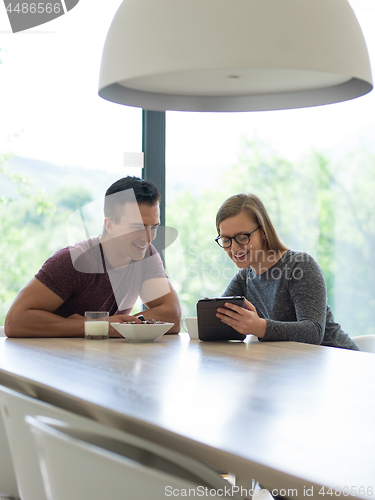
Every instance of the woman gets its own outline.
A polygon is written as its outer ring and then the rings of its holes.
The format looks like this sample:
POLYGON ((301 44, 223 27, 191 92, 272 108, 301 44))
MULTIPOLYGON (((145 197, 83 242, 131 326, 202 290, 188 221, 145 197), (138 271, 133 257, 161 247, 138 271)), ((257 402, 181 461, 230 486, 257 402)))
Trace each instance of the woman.
POLYGON ((216 220, 218 236, 215 241, 219 244, 240 269, 233 278, 224 292, 224 296, 244 295, 247 309, 226 302, 225 308, 217 308, 217 317, 243 334, 253 334, 263 341, 294 341, 356 350, 360 350, 353 340, 348 336, 334 320, 332 310, 327 304, 326 284, 322 270, 313 258, 306 253, 293 251, 282 244, 260 199, 254 195, 237 194, 227 199, 218 210, 216 220))

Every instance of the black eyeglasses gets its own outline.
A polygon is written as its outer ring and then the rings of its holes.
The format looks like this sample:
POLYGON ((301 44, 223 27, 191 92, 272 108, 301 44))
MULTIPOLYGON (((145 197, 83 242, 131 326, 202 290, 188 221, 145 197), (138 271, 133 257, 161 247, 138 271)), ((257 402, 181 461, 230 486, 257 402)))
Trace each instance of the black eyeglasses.
POLYGON ((225 248, 230 248, 232 244, 232 240, 234 240, 237 244, 242 245, 246 245, 249 243, 251 235, 258 230, 261 226, 258 226, 255 230, 250 233, 247 233, 239 234, 233 237, 229 237, 225 236, 224 237, 218 236, 214 239, 220 247, 225 248))

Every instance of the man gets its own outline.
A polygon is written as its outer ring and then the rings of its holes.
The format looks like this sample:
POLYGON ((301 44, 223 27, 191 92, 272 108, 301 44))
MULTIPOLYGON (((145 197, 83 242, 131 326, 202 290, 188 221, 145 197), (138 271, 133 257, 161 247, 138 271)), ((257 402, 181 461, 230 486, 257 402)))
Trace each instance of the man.
MULTIPOLYGON (((141 312, 145 318, 175 323, 168 333, 179 333, 181 314, 178 297, 167 277, 159 255, 151 243, 155 239, 160 220, 160 212, 159 207, 160 195, 157 189, 151 182, 128 176, 114 183, 106 192, 104 204, 104 227, 101 237, 92 238, 61 250, 48 259, 36 275, 18 294, 7 315, 5 322, 5 334, 9 337, 82 337, 84 333, 84 311, 110 311, 110 322, 134 321, 141 312), (139 295, 148 309, 131 316, 130 314, 139 295)), ((110 326, 110 337, 122 336, 110 326)))

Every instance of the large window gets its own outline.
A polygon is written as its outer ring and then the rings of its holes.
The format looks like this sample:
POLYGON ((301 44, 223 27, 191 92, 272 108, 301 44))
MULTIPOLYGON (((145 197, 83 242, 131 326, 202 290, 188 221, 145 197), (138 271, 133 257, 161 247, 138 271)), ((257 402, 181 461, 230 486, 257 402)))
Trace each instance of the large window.
MULTIPOLYGON (((306 109, 249 113, 167 113, 167 223, 179 229, 185 259, 177 261, 176 254, 171 252, 171 277, 176 272, 176 283, 182 302, 184 315, 195 315, 196 301, 202 297, 221 295, 236 270, 223 251, 213 242, 216 235, 215 217, 218 207, 230 195, 241 192, 253 192, 263 200, 282 240, 288 247, 308 252, 316 258, 324 272, 327 284, 328 298, 337 319, 351 336, 375 332, 373 321, 375 314, 375 273, 372 263, 375 238, 375 147, 373 141, 375 130, 375 93, 348 102, 306 109)), ((352 0, 352 4, 365 35, 372 63, 375 69, 375 38, 374 34, 375 12, 370 2, 352 0)))
MULTIPOLYGON (((167 224, 178 229, 179 237, 166 251, 167 270, 179 293, 184 315, 193 315, 198 298, 221 294, 236 270, 214 241, 216 211, 221 202, 236 192, 254 192, 262 198, 284 243, 297 250, 304 250, 314 255, 325 272, 329 301, 334 310, 336 318, 351 335, 374 333, 375 297, 372 255, 375 239, 374 199, 375 181, 375 149, 373 142, 375 127, 375 92, 350 102, 300 110, 247 113, 189 113, 167 112, 167 224)), ((77 6, 61 18, 26 32, 12 35, 4 9, 0 10, 0 107, 1 111, 0 216, 1 242, 0 325, 13 298, 51 253, 67 244, 65 223, 70 214, 83 204, 103 196, 105 189, 115 180, 127 174, 141 175, 141 170, 124 160, 124 153, 141 152, 142 110, 110 103, 98 97, 97 90, 101 54, 107 30, 121 0, 81 0, 77 6)), ((375 64, 375 12, 372 0, 350 0, 363 29, 374 68, 375 64)))
POLYGON ((115 105, 100 98, 97 93, 102 48, 108 28, 121 0, 95 1, 83 1, 64 16, 34 29, 16 34, 11 33, 4 6, 0 7, 0 82, 1 87, 0 98, 1 119, 0 124, 0 256, 0 325, 4 322, 5 314, 18 291, 31 279, 45 260, 56 250, 68 244, 66 225, 69 215, 83 205, 102 196, 110 184, 124 175, 141 175, 141 168, 132 167, 124 153, 140 152, 142 147, 142 110, 115 105))

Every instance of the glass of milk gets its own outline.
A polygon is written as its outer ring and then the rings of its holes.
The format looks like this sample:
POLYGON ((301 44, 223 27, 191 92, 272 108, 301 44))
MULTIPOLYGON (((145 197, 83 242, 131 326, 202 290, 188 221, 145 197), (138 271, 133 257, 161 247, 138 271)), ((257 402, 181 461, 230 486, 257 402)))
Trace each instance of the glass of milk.
POLYGON ((85 311, 85 329, 84 338, 87 339, 97 340, 108 339, 109 323, 109 312, 99 311, 100 312, 90 311, 85 311))

